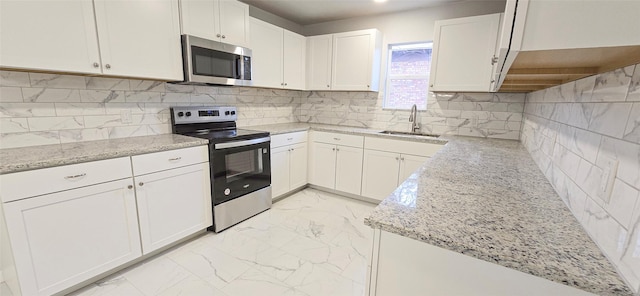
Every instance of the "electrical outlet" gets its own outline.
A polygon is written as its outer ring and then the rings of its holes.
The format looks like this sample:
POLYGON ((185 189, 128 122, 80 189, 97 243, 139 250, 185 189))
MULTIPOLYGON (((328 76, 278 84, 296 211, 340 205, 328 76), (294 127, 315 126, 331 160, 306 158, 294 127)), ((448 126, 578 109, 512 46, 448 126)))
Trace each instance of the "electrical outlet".
POLYGON ((607 159, 605 169, 604 167, 602 178, 600 184, 600 191, 602 199, 607 203, 609 202, 617 172, 619 161, 614 159, 607 159))
POLYGON ((120 116, 121 114, 121 122, 124 124, 128 124, 132 123, 132 114, 130 110, 122 110, 120 116))

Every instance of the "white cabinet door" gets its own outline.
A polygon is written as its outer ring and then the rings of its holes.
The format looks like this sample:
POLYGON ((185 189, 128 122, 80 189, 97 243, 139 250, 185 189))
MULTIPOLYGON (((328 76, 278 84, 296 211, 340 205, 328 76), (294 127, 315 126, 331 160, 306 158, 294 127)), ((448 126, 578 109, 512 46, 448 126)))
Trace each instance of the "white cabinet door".
POLYGON ((214 14, 217 19, 219 15, 219 29, 215 30, 220 34, 221 42, 242 46, 248 46, 250 41, 249 38, 249 30, 250 26, 249 17, 249 6, 238 1, 232 0, 218 0, 219 8, 219 14, 214 14))
POLYGON ((144 0, 124 1, 94 0, 97 27, 104 74, 110 75, 183 81, 182 60, 178 8, 177 0, 142 1, 144 0))
POLYGON ((402 183, 428 160, 428 157, 409 155, 402 154, 401 157, 399 173, 398 178, 398 185, 402 183))
POLYGON ((251 35, 252 63, 252 75, 253 85, 258 87, 283 88, 282 76, 283 70, 283 61, 282 57, 283 49, 283 29, 260 20, 251 17, 251 35))
POLYGON ((138 211, 143 252, 147 254, 196 232, 212 225, 212 213, 209 162, 135 177, 138 211))
POLYGON ((336 146, 336 159, 335 182, 335 188, 336 190, 358 195, 361 193, 361 188, 363 156, 363 148, 358 148, 343 146, 336 146))
POLYGON ((372 150, 365 150, 364 153, 363 174, 362 187, 362 195, 366 197, 382 200, 387 197, 397 188, 399 171, 400 154, 396 153, 372 150))
POLYGON ((283 76, 284 88, 290 89, 305 90, 305 71, 306 41, 304 36, 285 30, 283 32, 283 76))
POLYGON ((101 73, 98 45, 92 1, 0 1, 0 66, 11 68, 57 71, 97 74, 101 73))
POLYGON ((307 89, 310 90, 331 90, 331 80, 332 50, 333 52, 332 41, 333 35, 329 34, 330 35, 322 35, 307 37, 307 48, 306 81, 307 89))
POLYGON ((312 151, 310 159, 310 183, 319 186, 330 188, 335 188, 336 172, 336 158, 335 145, 315 142, 312 145, 312 151))
POLYGON ((271 178, 272 198, 279 196, 289 191, 290 187, 290 146, 282 146, 284 147, 275 148, 271 149, 271 178))
POLYGON ((307 174, 308 167, 307 164, 308 155, 307 150, 307 143, 299 143, 301 144, 291 145, 290 158, 290 190, 306 185, 308 183, 307 174))
POLYGON ((135 197, 131 178, 45 195, 4 204, 5 216, 16 267, 23 295, 51 295, 116 267, 134 259, 141 255, 135 197))
POLYGON ((485 15, 438 21, 435 24, 434 42, 430 78, 430 91, 477 91, 486 92, 491 90, 493 69, 495 63, 491 63, 495 54, 498 31, 501 19, 501 14, 485 15))
POLYGON ((380 51, 377 47, 376 30, 362 30, 351 32, 341 33, 333 35, 332 81, 331 86, 332 90, 378 91, 378 87, 380 60, 380 51))
POLYGON ((216 35, 219 32, 217 22, 218 24, 218 18, 216 14, 217 11, 215 6, 219 2, 212 0, 180 0, 180 6, 182 30, 182 34, 187 34, 211 40, 220 40, 216 35))

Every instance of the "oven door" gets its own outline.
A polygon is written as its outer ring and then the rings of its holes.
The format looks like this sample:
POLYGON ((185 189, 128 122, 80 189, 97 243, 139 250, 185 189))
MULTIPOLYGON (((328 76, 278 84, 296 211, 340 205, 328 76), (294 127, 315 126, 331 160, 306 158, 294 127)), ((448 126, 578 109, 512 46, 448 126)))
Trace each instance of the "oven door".
POLYGON ((213 178, 212 186, 213 200, 215 206, 251 192, 270 186, 271 182, 270 151, 270 137, 263 138, 221 143, 211 145, 211 170, 213 178))

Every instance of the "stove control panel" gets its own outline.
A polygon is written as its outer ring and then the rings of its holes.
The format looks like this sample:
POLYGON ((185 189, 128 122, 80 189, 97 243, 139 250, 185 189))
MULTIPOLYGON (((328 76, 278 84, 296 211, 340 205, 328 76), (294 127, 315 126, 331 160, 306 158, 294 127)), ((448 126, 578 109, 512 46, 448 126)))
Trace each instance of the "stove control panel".
POLYGON ((171 116, 174 124, 204 123, 211 122, 218 122, 237 121, 237 111, 236 107, 173 107, 171 110, 171 116))

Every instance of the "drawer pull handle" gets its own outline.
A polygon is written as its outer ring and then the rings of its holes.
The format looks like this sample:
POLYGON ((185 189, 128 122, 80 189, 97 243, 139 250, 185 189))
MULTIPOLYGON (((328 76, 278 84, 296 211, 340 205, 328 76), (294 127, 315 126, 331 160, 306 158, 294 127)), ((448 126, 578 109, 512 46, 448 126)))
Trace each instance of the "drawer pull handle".
POLYGON ((138 182, 140 183, 137 185, 142 186, 145 184, 143 182, 138 182))
POLYGON ((133 185, 128 185, 127 188, 129 189, 133 189, 133 185))
POLYGON ((335 140, 339 141, 340 139, 341 138, 334 137, 334 141, 335 140))
POLYGON ((64 178, 68 180, 72 180, 84 177, 86 176, 86 173, 81 173, 83 174, 73 175, 72 175, 64 177, 64 178))
POLYGON ((287 138, 288 142, 289 141, 293 140, 293 138, 287 138))
POLYGON ((177 158, 173 158, 167 159, 170 161, 177 161, 181 160, 181 157, 175 157, 177 158))

